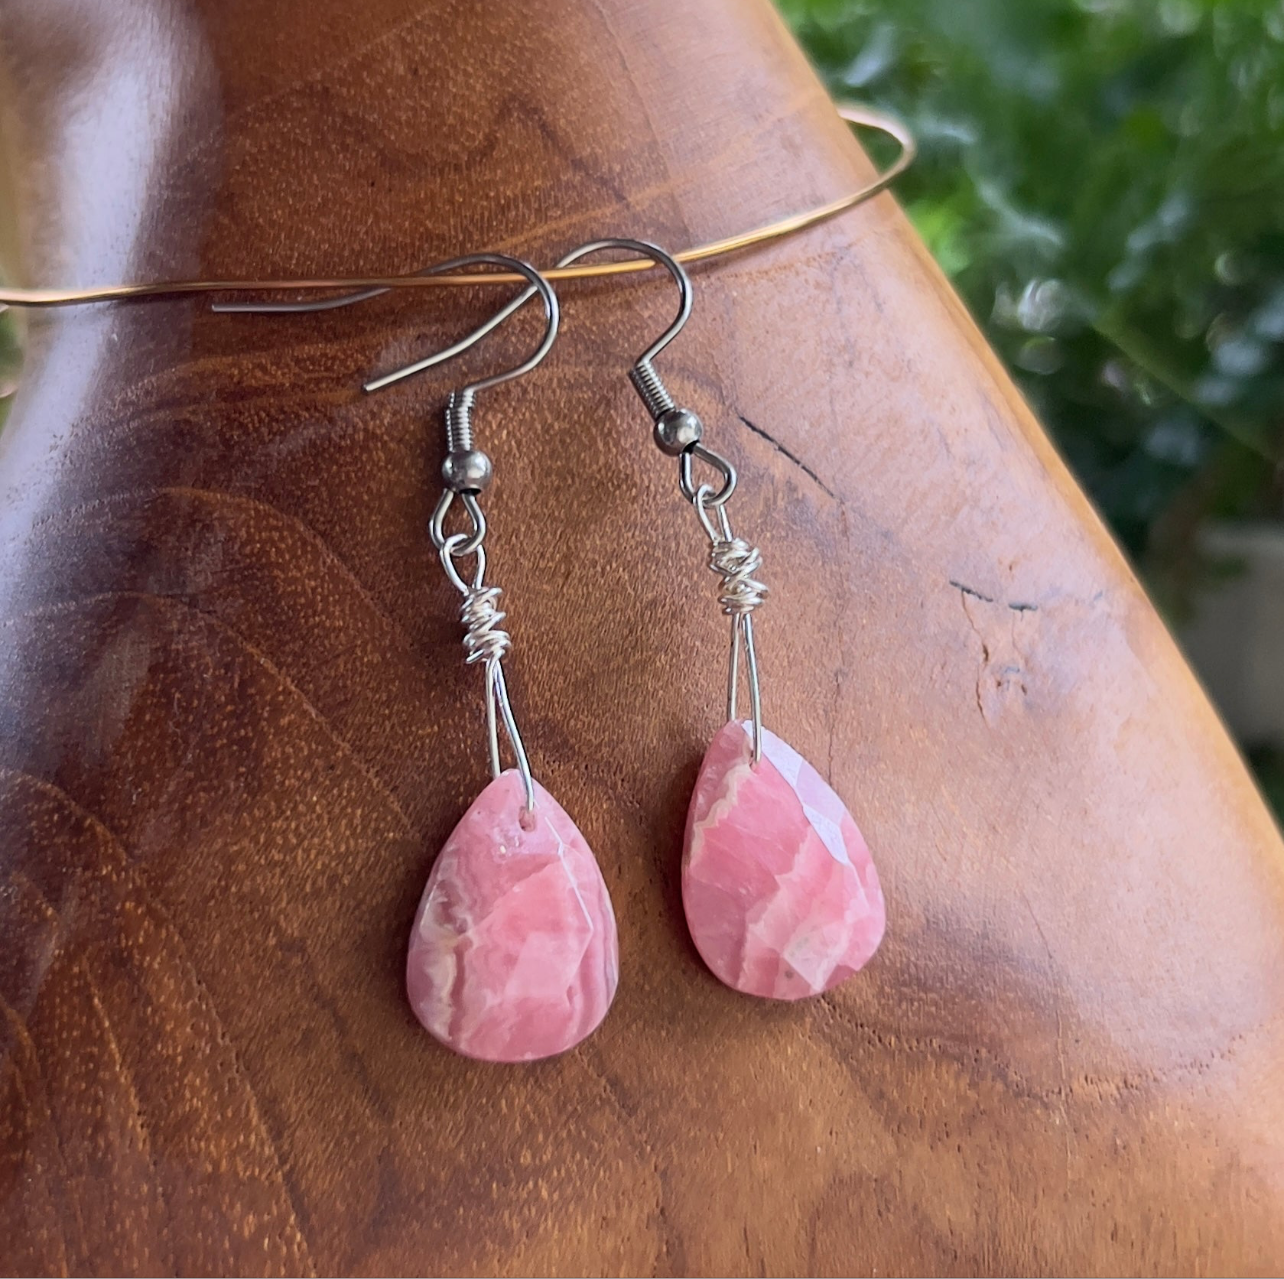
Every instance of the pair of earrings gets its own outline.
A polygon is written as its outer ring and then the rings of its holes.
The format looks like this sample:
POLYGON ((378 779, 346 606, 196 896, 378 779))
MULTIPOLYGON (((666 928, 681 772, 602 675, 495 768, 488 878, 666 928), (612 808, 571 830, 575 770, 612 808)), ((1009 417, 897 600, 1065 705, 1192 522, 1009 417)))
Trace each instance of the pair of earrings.
MULTIPOLYGON (((429 528, 447 578, 460 593, 466 662, 483 666, 491 780, 462 817, 433 865, 414 923, 407 959, 407 994, 417 1018, 443 1045, 472 1058, 510 1062, 544 1059, 575 1046, 599 1026, 614 998, 619 977, 615 916, 597 861, 573 820, 534 778, 509 697, 502 663, 512 645, 498 603, 501 589, 487 583, 486 531, 480 498, 492 478, 492 462, 474 443, 471 415, 477 393, 535 369, 551 349, 560 323, 557 296, 548 281, 530 264, 499 254, 475 254, 429 268, 435 274, 483 264, 525 276, 531 287, 452 347, 366 385, 371 391, 460 354, 537 295, 547 320, 542 341, 523 364, 452 392, 445 410, 444 487, 429 528), (446 533, 446 517, 458 501, 468 522, 467 531, 446 533), (501 724, 515 765, 502 768, 499 731, 501 724)), ((732 622, 726 721, 707 749, 690 802, 681 871, 684 912, 697 949, 713 973, 728 986, 748 994, 787 1001, 827 991, 864 965, 883 938, 885 905, 867 845, 842 801, 807 761, 763 725, 752 614, 766 599, 759 551, 733 532, 726 506, 738 483, 733 464, 703 443, 704 428, 696 414, 675 404, 652 363, 685 325, 693 305, 691 283, 682 265, 653 243, 605 238, 579 247, 558 262, 559 268, 606 249, 631 251, 665 266, 680 291, 676 321, 637 360, 627 374, 652 418, 655 444, 678 463, 678 486, 708 540, 707 566, 719 577, 718 603, 732 622), (738 719, 737 703, 742 674, 749 692, 749 719, 738 719), (696 482, 695 463, 709 467, 711 482, 696 482)), ((316 309, 314 303, 236 309, 316 309)))

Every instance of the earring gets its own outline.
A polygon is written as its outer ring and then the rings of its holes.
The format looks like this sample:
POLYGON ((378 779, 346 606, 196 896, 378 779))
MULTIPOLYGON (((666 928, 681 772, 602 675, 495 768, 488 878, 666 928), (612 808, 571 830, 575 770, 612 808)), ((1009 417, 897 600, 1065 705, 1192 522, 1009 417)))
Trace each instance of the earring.
MULTIPOLYGON (((475 254, 434 265, 425 274, 446 273, 477 264, 522 274, 531 284, 512 305, 449 348, 365 384, 365 391, 377 390, 463 353, 536 294, 542 299, 547 326, 537 349, 519 366, 474 382, 450 394, 445 413, 447 451, 441 470, 444 488, 430 521, 430 535, 450 583, 460 592, 466 662, 483 666, 491 780, 460 819, 433 865, 414 922, 407 956, 406 989, 415 1017, 444 1045, 465 1056, 501 1063, 547 1058, 574 1047, 600 1025, 613 999, 619 978, 616 920, 599 867, 581 832, 553 797, 534 779, 510 701, 502 662, 512 646, 498 604, 500 588, 486 584, 486 522, 479 499, 492 480, 492 462, 473 442, 472 411, 477 393, 532 371, 551 349, 558 329, 559 305, 550 284, 530 264, 499 254, 475 254), (446 520, 456 501, 464 509, 468 531, 446 533, 446 520), (501 723, 516 766, 502 769, 498 734, 501 723)), ((319 303, 222 304, 222 310, 269 311, 332 309, 385 291, 372 289, 319 303)))
POLYGON ((689 807, 682 864, 682 895, 687 922, 697 949, 712 972, 729 987, 755 996, 791 1000, 826 992, 861 968, 877 949, 885 929, 885 904, 868 846, 844 804, 813 766, 762 724, 759 676, 752 615, 768 595, 759 579, 760 551, 733 533, 726 507, 738 480, 732 463, 703 444, 704 427, 696 414, 675 404, 652 362, 683 328, 691 312, 692 288, 684 267, 655 244, 627 239, 605 239, 581 246, 557 264, 563 267, 584 256, 611 247, 647 256, 666 268, 680 289, 680 308, 674 323, 635 363, 628 376, 654 420, 654 440, 662 452, 677 459, 680 493, 690 502, 709 541, 708 566, 720 578, 719 605, 732 622, 726 725, 715 735, 704 757, 689 807), (742 667, 748 684, 750 719, 737 719, 737 696, 742 667), (696 483, 693 471, 697 460, 712 468, 718 484, 696 483))

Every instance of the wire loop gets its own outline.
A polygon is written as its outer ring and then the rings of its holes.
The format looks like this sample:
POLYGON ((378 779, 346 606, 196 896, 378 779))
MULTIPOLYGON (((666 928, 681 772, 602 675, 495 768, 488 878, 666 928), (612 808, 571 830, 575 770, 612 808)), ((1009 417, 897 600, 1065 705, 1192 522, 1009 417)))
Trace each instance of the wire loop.
POLYGON ((734 492, 738 481, 736 469, 729 460, 701 443, 696 443, 685 450, 678 458, 679 470, 679 487, 684 497, 695 505, 703 523, 705 519, 703 506, 721 509, 734 492), (695 458, 705 462, 721 476, 721 485, 716 491, 709 484, 702 484, 697 488, 694 483, 693 462, 695 458))
POLYGON ((486 555, 484 547, 480 543, 469 551, 466 544, 470 539, 466 534, 456 533, 445 539, 438 549, 440 558, 445 572, 452 585, 463 594, 467 595, 469 591, 479 589, 484 578, 486 566, 486 555), (455 560, 466 558, 470 554, 476 554, 476 566, 471 583, 462 575, 456 565, 455 560))
POLYGON ((477 494, 470 492, 457 493, 450 489, 443 489, 430 522, 430 535, 434 545, 443 555, 444 564, 452 557, 457 558, 480 552, 487 532, 487 523, 479 503, 477 494), (471 522, 471 532, 467 534, 446 535, 443 522, 456 497, 460 500, 471 522), (457 545, 455 549, 446 554, 446 548, 450 545, 457 545))
MULTIPOLYGON (((320 292, 361 289, 371 296, 388 289, 458 286, 527 284, 528 280, 513 271, 481 275, 451 273, 429 276, 416 273, 391 275, 272 280, 196 280, 137 283, 91 288, 0 288, 0 303, 18 306, 61 306, 149 297, 218 292, 320 292)), ((818 207, 676 253, 674 257, 684 265, 714 259, 794 234, 837 216, 879 194, 911 166, 917 154, 917 144, 909 128, 896 117, 861 104, 843 102, 835 105, 840 117, 851 124, 875 130, 897 141, 902 151, 887 169, 858 189, 818 207)), ((549 269, 544 276, 552 281, 597 278, 657 269, 654 260, 638 258, 549 269)), ((338 306, 357 299, 337 299, 338 306)))

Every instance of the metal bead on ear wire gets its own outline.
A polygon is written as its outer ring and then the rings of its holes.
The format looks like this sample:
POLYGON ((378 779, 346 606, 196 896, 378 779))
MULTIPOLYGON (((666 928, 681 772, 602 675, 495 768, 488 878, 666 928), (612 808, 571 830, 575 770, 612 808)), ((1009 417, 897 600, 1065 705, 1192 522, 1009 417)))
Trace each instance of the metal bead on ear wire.
MULTIPOLYGON (((594 855, 571 818, 533 776, 508 693, 503 663, 512 646, 499 606, 500 588, 487 584, 486 523, 479 500, 494 475, 490 458, 475 445, 471 416, 477 393, 534 370, 554 344, 559 318, 557 299, 547 280, 528 264, 500 254, 474 254, 428 268, 433 275, 481 265, 516 272, 532 285, 502 312, 447 349, 365 384, 374 391, 464 352, 532 297, 541 297, 547 321, 544 336, 533 353, 519 366, 472 383, 451 394, 445 411, 446 455, 442 468, 443 488, 428 530, 449 581, 460 593, 466 663, 482 666, 491 779, 456 826, 434 864, 416 914, 407 957, 407 993, 416 1017, 437 1039, 460 1054, 489 1061, 517 1062, 549 1057, 573 1047, 598 1027, 612 1002, 618 981, 617 931, 610 900, 594 855), (468 527, 448 533, 447 520, 458 502, 468 527), (502 767, 499 729, 501 724, 516 766, 502 767)), ((219 309, 244 311, 329 309, 377 295, 378 289, 320 303, 226 304, 219 309)))
POLYGON ((885 903, 867 845, 843 802, 807 761, 763 725, 753 614, 767 599, 759 550, 733 532, 726 506, 738 483, 734 465, 704 444, 705 430, 696 413, 675 404, 652 362, 687 323, 693 294, 686 271, 670 254, 650 243, 628 239, 603 239, 580 247, 558 262, 561 267, 602 249, 622 249, 650 257, 669 271, 680 291, 680 309, 672 326, 640 356, 628 375, 653 420, 655 441, 664 454, 677 458, 680 493, 691 503, 709 543, 707 566, 719 577, 718 604, 732 622, 726 724, 715 736, 701 766, 688 814, 681 890, 688 924, 698 950, 716 977, 741 992, 788 1001, 828 990, 865 965, 879 945, 885 928, 885 903), (749 690, 750 719, 737 719, 737 697, 742 670, 749 690), (709 481, 697 481, 696 464, 709 468, 709 481))

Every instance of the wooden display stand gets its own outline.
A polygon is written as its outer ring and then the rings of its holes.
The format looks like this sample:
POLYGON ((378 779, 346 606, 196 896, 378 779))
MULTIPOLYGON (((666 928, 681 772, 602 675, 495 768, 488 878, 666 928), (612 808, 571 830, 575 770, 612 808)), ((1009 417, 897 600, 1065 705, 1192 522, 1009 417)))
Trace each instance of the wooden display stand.
MULTIPOLYGON (((0 447, 0 1268, 17 1273, 889 1273, 1267 1271, 1284 1260, 1281 992, 1284 988, 1284 861, 1279 838, 1232 745, 1111 540, 890 197, 824 227, 695 272, 695 316, 662 368, 741 471, 735 523, 762 546, 772 598, 757 620, 768 722, 833 779, 874 848, 889 901, 889 937, 868 970, 828 997, 792 1007, 740 998, 707 975, 684 932, 676 884, 685 803, 704 745, 720 723, 726 636, 695 525, 624 374, 673 312, 671 284, 657 276, 565 289, 563 338, 541 370, 479 402, 477 427, 496 464, 490 552, 516 639, 509 676, 535 768, 596 849, 621 923, 621 993, 600 1032, 567 1057, 532 1067, 483 1067, 443 1052, 414 1022, 401 989, 408 926, 434 854, 485 777, 479 674, 462 666, 456 606, 424 530, 438 490, 440 405, 466 369, 496 368, 535 332, 515 322, 464 361, 369 398, 359 382, 456 336, 496 302, 483 290, 387 298, 347 312, 280 319, 213 315, 196 299, 43 312, 32 320, 24 383, 0 447)), ((407 270, 468 249, 512 250, 542 264, 596 235, 643 235, 677 249, 826 201, 868 178, 869 166, 765 0, 561 0, 560 4, 179 0, 8 0, 0 11, 5 133, 20 224, 14 276, 23 283, 407 270)))

